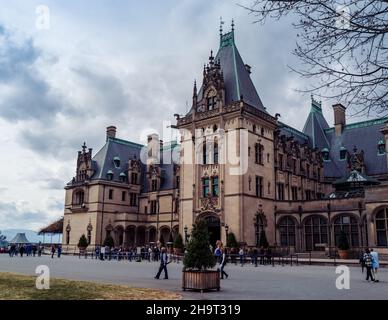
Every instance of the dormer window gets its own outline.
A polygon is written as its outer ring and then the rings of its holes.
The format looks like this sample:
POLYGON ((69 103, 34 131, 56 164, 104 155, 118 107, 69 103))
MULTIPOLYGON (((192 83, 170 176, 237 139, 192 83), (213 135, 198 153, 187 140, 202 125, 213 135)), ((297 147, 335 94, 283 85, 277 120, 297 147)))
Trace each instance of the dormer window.
POLYGON ((119 157, 115 157, 113 161, 114 162, 114 166, 117 168, 120 168, 121 162, 121 161, 119 157))
POLYGON ((330 155, 329 149, 325 148, 324 147, 321 152, 323 160, 326 161, 330 161, 330 160, 329 153, 330 155))
POLYGON ((340 160, 346 160, 347 155, 347 151, 346 148, 342 147, 341 146, 340 153, 340 160))
POLYGON ((384 155, 386 152, 386 146, 383 140, 380 140, 378 143, 378 154, 380 155, 384 155))
POLYGON ((120 175, 120 181, 122 182, 126 182, 127 178, 127 176, 123 171, 120 175))
POLYGON ((216 108, 216 96, 212 96, 207 98, 207 110, 212 110, 216 108))
POLYGON ((114 180, 113 179, 114 174, 113 173, 110 169, 107 173, 107 175, 106 175, 108 180, 110 181, 114 180))

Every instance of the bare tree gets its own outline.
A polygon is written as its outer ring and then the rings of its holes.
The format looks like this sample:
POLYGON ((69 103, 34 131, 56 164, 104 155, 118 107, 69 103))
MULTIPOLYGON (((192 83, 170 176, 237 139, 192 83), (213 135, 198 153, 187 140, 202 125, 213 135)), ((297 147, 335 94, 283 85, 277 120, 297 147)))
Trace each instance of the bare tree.
POLYGON ((382 114, 388 114, 388 43, 387 39, 388 27, 388 0, 345 0, 339 1, 313 0, 309 1, 275 0, 270 1, 254 0, 250 6, 242 6, 255 16, 255 23, 263 24, 269 19, 279 19, 292 14, 295 18, 293 26, 297 31, 296 47, 293 53, 302 61, 301 66, 290 68, 304 77, 310 79, 310 87, 301 89, 300 91, 317 93, 321 97, 334 99, 346 105, 352 105, 354 113, 363 114, 377 113, 382 114))

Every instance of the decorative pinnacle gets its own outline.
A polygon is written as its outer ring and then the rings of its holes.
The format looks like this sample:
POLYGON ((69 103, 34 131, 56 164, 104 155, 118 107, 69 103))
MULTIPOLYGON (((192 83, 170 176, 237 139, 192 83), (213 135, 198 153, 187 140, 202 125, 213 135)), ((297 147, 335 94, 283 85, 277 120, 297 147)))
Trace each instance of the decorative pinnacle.
POLYGON ((87 148, 86 143, 85 141, 82 147, 83 153, 85 153, 87 148))
POLYGON ((222 19, 222 15, 220 18, 220 34, 221 38, 223 34, 223 27, 224 21, 222 19))
POLYGON ((233 33, 235 25, 234 23, 234 19, 232 19, 232 25, 231 23, 232 31, 233 33))

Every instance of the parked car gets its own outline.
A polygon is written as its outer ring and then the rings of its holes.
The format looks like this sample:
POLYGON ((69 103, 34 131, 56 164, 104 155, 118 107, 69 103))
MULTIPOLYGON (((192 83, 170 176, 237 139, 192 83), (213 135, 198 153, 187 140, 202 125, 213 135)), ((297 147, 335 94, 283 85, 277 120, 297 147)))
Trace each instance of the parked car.
POLYGON ((0 250, 0 254, 3 254, 8 253, 8 248, 1 247, 0 250))

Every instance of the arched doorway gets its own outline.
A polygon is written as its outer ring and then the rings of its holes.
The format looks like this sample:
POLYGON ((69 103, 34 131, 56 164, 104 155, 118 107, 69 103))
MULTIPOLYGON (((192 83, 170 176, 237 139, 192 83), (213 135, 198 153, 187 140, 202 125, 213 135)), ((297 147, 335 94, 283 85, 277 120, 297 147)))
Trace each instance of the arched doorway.
POLYGON ((154 227, 150 227, 148 232, 149 240, 149 244, 156 244, 157 241, 156 236, 156 228, 154 227))
POLYGON ((162 245, 166 246, 170 239, 170 228, 166 226, 160 228, 160 239, 159 239, 162 243, 162 245))
POLYGON ((146 233, 146 228, 143 226, 139 226, 137 229, 137 245, 139 246, 143 246, 145 245, 146 233))
POLYGON ((320 251, 324 250, 323 244, 328 244, 328 228, 327 219, 323 217, 319 216, 313 216, 305 219, 304 226, 304 231, 306 251, 320 251))
POLYGON ((349 242, 350 246, 355 247, 360 246, 359 225, 358 220, 352 216, 347 214, 343 214, 335 218, 333 223, 334 227, 334 235, 335 245, 338 246, 342 230, 346 235, 349 242))
POLYGON ((136 227, 134 226, 128 226, 126 229, 126 246, 133 247, 135 244, 136 231, 136 227))
POLYGON ((204 218, 207 223, 208 227, 209 236, 210 244, 211 244, 214 249, 217 241, 221 239, 221 226, 220 219, 217 217, 212 215, 204 218))
POLYGON ((123 245, 124 237, 124 228, 121 226, 117 226, 115 229, 115 245, 117 246, 121 246, 123 245))

